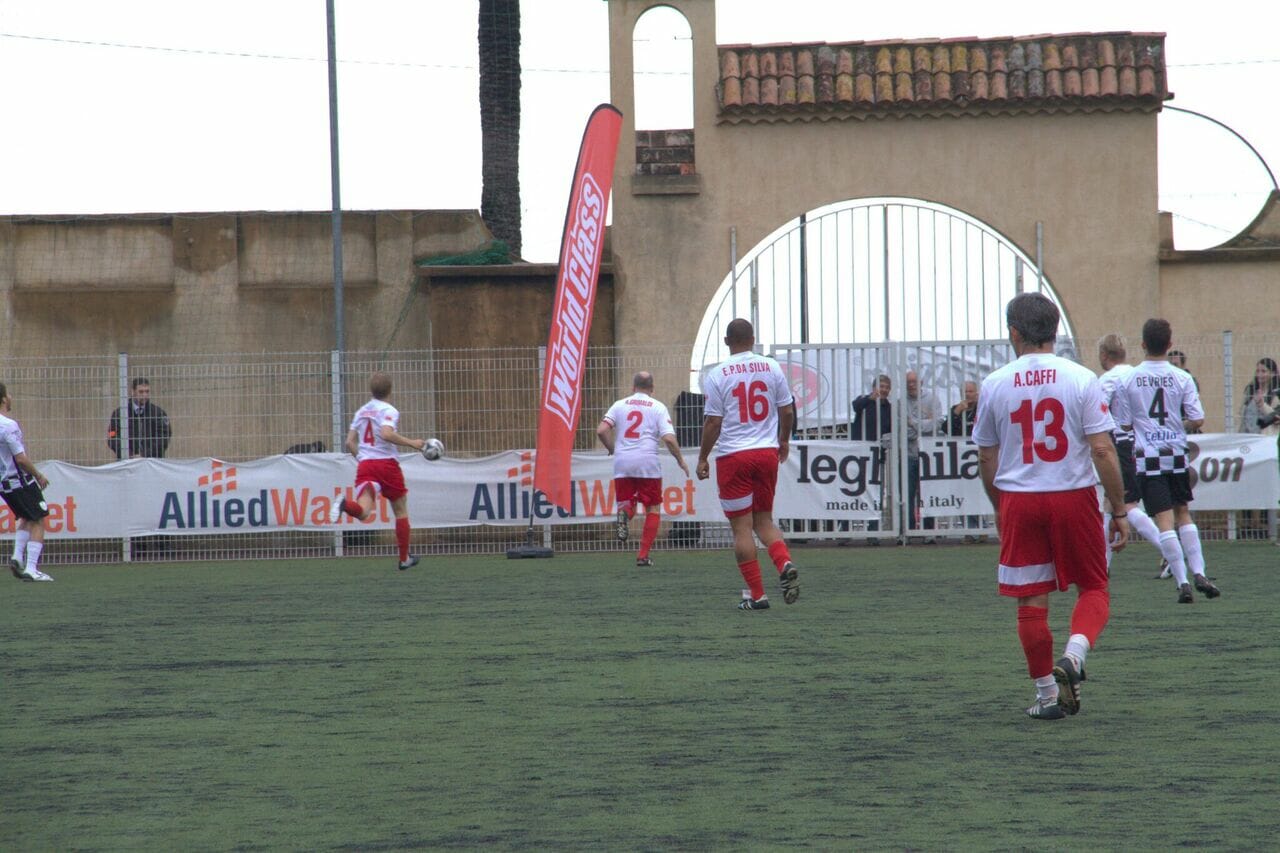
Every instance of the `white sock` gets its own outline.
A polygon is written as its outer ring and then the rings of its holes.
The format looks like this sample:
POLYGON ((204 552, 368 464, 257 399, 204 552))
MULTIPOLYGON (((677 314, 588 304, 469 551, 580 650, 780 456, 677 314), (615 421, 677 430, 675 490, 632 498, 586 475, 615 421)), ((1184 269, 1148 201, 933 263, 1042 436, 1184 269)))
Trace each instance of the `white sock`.
POLYGON ((1205 575, 1205 563, 1197 526, 1193 523, 1178 528, 1178 536, 1186 556, 1187 567, 1192 575, 1205 575))
POLYGON ((1047 705, 1056 702, 1058 697, 1059 689, 1054 677, 1051 672, 1049 675, 1043 676, 1034 680, 1037 691, 1037 695, 1041 704, 1047 705))
POLYGON ((26 555, 27 559, 26 568, 28 572, 33 572, 37 569, 43 546, 42 542, 30 541, 26 547, 26 555))
POLYGON ((1128 520, 1132 529, 1148 541, 1158 546, 1159 534, 1158 528, 1148 515, 1137 505, 1128 508, 1128 520))
POLYGON ((1086 636, 1082 634, 1072 634, 1069 638, 1064 651, 1064 655, 1072 659, 1075 663, 1078 670, 1083 670, 1087 654, 1091 647, 1090 643, 1086 636))
POLYGON ((1187 583, 1187 569, 1182 549, 1177 532, 1171 530, 1160 533, 1157 543, 1163 556, 1167 560, 1176 583, 1180 586, 1187 583))
POLYGON ((14 547, 12 559, 21 564, 24 558, 24 552, 30 538, 29 530, 23 529, 18 529, 15 534, 14 547))

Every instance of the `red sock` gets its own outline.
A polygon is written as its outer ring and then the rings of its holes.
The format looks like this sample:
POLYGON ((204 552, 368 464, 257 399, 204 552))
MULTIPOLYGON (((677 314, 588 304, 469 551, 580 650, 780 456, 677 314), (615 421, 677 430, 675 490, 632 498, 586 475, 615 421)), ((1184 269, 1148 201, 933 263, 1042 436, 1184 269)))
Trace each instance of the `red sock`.
POLYGON ((396 539, 399 547, 400 563, 407 562, 409 558, 410 540, 410 527, 409 518, 396 518, 395 525, 396 539))
POLYGON ((785 564, 791 560, 791 556, 788 548, 784 540, 780 539, 768 546, 768 553, 779 573, 781 573, 785 564))
POLYGON ((747 562, 738 564, 741 574, 748 586, 752 598, 757 600, 765 596, 760 566, 757 558, 747 562))
POLYGON ((660 521, 660 514, 657 512, 648 512, 646 516, 640 545, 638 553, 638 558, 644 558, 648 556, 651 547, 656 538, 658 532, 660 521))
POLYGON ((342 511, 358 520, 363 519, 364 511, 360 504, 350 499, 343 499, 342 504, 342 511))
POLYGON ((1080 592, 1071 617, 1070 629, 1073 634, 1083 634, 1089 641, 1091 647, 1096 644, 1098 638, 1107 624, 1109 617, 1109 591, 1103 588, 1084 590, 1080 592))
POLYGON ((1053 670, 1053 638, 1048 623, 1048 608, 1021 606, 1017 608, 1018 633, 1027 661, 1029 674, 1033 679, 1051 674, 1053 670))

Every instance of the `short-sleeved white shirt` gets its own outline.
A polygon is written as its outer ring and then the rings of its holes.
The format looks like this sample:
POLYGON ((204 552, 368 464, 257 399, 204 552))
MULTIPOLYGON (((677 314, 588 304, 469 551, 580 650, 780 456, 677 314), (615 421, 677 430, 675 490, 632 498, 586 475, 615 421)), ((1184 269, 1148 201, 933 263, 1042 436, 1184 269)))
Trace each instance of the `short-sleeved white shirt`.
POLYGON ((25 452, 21 427, 17 421, 6 416, 0 414, 0 479, 7 480, 18 475, 19 471, 13 457, 25 452))
POLYGON ((972 437, 975 443, 984 447, 999 445, 999 461, 995 484, 1000 490, 1012 492, 1056 492, 1095 486, 1096 479, 1087 435, 1113 431, 1114 423, 1104 402, 1101 383, 1090 370, 1076 363, 1052 354, 1027 354, 991 373, 982 383, 972 437))
POLYGON ((658 454, 662 436, 675 434, 668 408, 664 404, 641 392, 637 392, 626 398, 616 401, 602 419, 615 428, 614 470, 614 477, 661 478, 661 469, 658 454))
POLYGON ((388 425, 397 432, 400 415, 397 409, 385 401, 370 399, 355 415, 349 428, 357 433, 357 460, 397 458, 399 453, 397 446, 383 439, 381 435, 381 426, 388 425))
POLYGON ((1133 425, 1136 458, 1158 460, 1154 465, 1138 465, 1139 472, 1152 474, 1161 472, 1185 470, 1186 462, 1187 438, 1182 418, 1197 420, 1205 418, 1194 380, 1190 374, 1165 360, 1147 360, 1138 365, 1128 376, 1118 390, 1113 405, 1113 414, 1117 423, 1133 425))
MULTIPOLYGON (((1116 393, 1134 369, 1133 365, 1125 364, 1117 364, 1102 374, 1100 381, 1103 392, 1103 399, 1110 411, 1114 409, 1116 393)), ((1121 421, 1116 420, 1116 427, 1114 434, 1116 441, 1133 441, 1132 431, 1123 428, 1121 421)))
POLYGON ((721 456, 745 450, 778 447, 778 412, 781 407, 792 404, 794 399, 789 383, 779 364, 772 358, 748 352, 737 354, 709 370, 703 378, 702 389, 705 396, 704 415, 722 417, 721 431, 716 447, 717 455, 721 456))

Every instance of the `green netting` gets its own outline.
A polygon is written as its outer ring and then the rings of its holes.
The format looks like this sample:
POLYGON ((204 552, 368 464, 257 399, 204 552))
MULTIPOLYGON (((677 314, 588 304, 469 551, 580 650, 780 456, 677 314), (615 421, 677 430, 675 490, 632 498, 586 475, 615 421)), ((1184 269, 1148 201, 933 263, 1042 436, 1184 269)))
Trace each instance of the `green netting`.
POLYGON ((508 264, 512 263, 509 246, 502 240, 494 240, 487 246, 462 254, 437 256, 416 260, 415 264, 419 266, 474 265, 508 264))

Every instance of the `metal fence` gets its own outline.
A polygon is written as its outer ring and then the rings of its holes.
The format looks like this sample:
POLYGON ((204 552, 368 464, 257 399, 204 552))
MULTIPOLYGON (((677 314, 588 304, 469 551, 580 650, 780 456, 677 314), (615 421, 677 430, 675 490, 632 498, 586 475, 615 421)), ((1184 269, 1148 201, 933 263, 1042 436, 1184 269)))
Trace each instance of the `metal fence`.
MULTIPOLYGON (((402 413, 402 429, 409 435, 441 437, 453 457, 477 457, 535 445, 542 356, 538 347, 508 349, 348 353, 343 360, 331 352, 248 354, 143 354, 6 361, 0 375, 14 401, 14 415, 23 423, 31 457, 91 466, 115 461, 106 439, 111 411, 127 404, 132 380, 141 377, 150 381, 152 400, 167 412, 173 429, 169 458, 214 458, 234 463, 301 449, 339 450, 351 415, 367 398, 367 376, 377 368, 394 376, 392 400, 402 413)), ((906 414, 904 378, 908 368, 917 371, 923 399, 936 399, 942 417, 962 397, 964 380, 976 380, 1011 356, 1004 341, 766 348, 790 369, 800 406, 799 437, 836 438, 848 435, 849 403, 881 373, 891 376, 899 412, 906 414), (832 387, 806 387, 803 366, 818 366, 832 387)), ((298 531, 142 540, 67 540, 51 535, 46 552, 49 563, 107 561, 394 554, 391 533, 298 531)), ((611 402, 629 392, 635 371, 650 370, 657 380, 656 395, 671 406, 682 444, 696 448, 701 415, 699 397, 680 392, 697 388, 701 365, 671 347, 596 349, 589 354, 576 446, 584 451, 596 447, 595 427, 611 402)), ((954 540, 991 535, 989 515, 936 518, 930 530, 912 530, 902 472, 910 470, 907 442, 886 444, 889 478, 881 524, 785 519, 795 539, 859 542, 915 536, 954 540)), ((1175 341, 1201 385, 1209 415, 1206 431, 1230 430, 1255 363, 1280 348, 1275 338, 1227 334, 1213 338, 1175 341)), ((414 531, 414 548, 421 553, 498 553, 525 540, 524 527, 470 527, 414 531)), ((1274 538, 1275 513, 1248 513, 1198 513, 1198 523, 1207 538, 1274 538)), ((537 537, 562 551, 621 551, 635 546, 617 542, 610 524, 547 527, 537 537)), ((722 548, 730 544, 727 526, 721 523, 665 524, 656 548, 722 548)), ((943 427, 924 424, 924 435, 943 427)), ((895 435, 911 431, 904 421, 895 435)), ((1081 356, 1094 348, 1079 344, 1081 356)))

